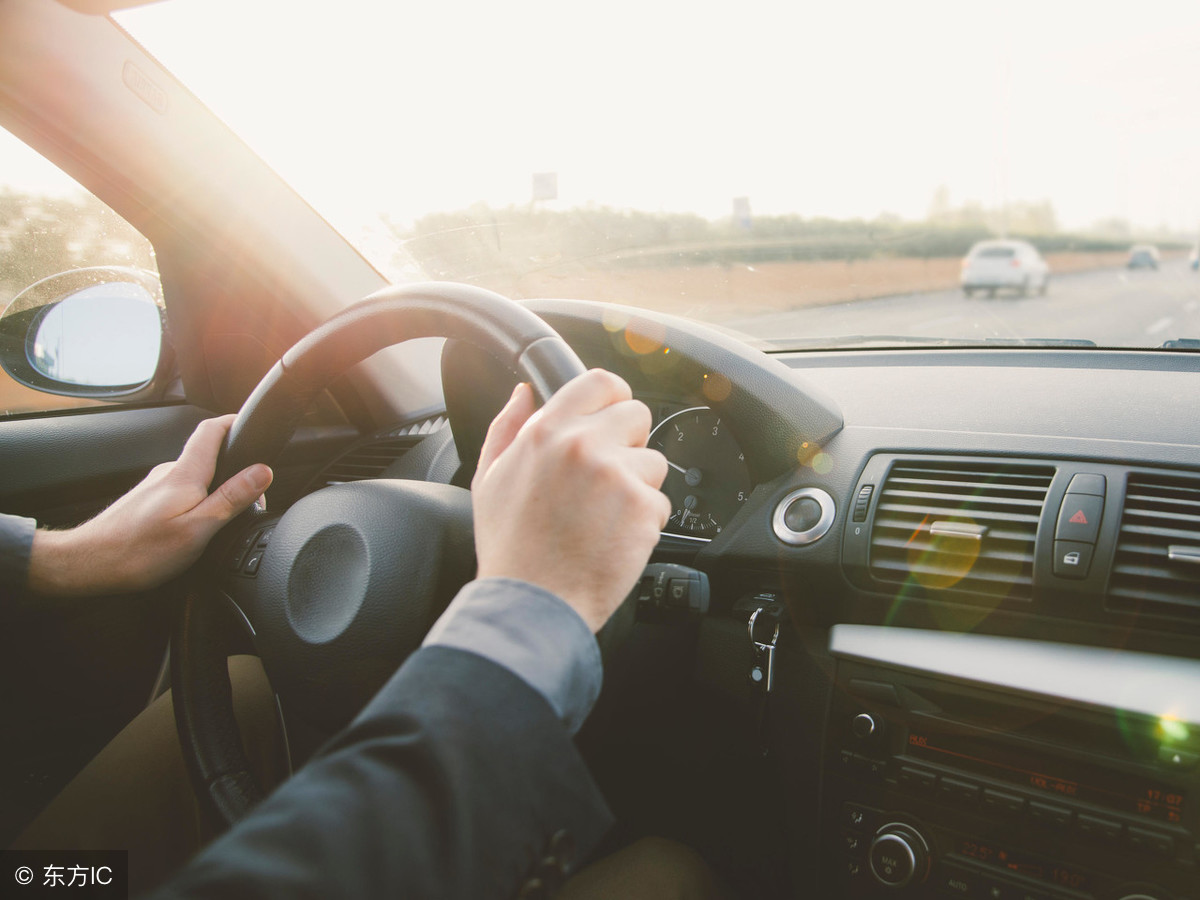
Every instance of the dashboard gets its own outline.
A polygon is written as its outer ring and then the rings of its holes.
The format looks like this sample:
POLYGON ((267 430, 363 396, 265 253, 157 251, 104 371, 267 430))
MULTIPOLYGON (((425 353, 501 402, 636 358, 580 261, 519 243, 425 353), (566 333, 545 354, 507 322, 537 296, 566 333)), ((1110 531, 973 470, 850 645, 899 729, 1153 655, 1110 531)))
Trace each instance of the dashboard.
MULTIPOLYGON (((763 356, 706 329, 670 320, 658 343, 685 359, 673 369, 626 349, 587 304, 534 303, 587 362, 619 371, 653 411, 652 445, 667 455, 672 515, 655 558, 700 570, 712 583, 712 604, 699 628, 691 677, 790 726, 767 738, 771 755, 786 760, 780 844, 798 897, 817 884, 822 897, 958 896, 1044 900, 1183 900, 1200 879, 1200 514, 1200 355, 1039 349, 786 353, 763 356), (755 609, 789 623, 774 640, 745 627, 755 609), (779 670, 765 685, 752 674, 768 655, 779 670)), ((451 427, 433 433, 470 463, 470 448, 512 385, 501 376, 491 398, 481 394, 478 369, 457 385, 452 350, 444 374, 451 427)))

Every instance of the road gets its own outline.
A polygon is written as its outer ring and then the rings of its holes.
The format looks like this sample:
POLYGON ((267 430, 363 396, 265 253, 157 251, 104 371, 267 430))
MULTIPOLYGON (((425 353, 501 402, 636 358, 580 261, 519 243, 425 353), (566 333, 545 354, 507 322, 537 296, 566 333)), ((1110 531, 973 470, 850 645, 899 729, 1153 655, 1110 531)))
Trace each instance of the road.
POLYGON ((1169 260, 1158 270, 1104 269, 1052 277, 1047 295, 1022 298, 1006 291, 993 298, 979 295, 967 300, 959 289, 871 299, 726 320, 721 325, 761 338, 777 340, 793 337, 806 340, 851 335, 898 335, 941 338, 1066 338, 1091 340, 1101 346, 1158 346, 1167 340, 1185 337, 1200 339, 1200 273, 1192 271, 1185 260, 1169 260))

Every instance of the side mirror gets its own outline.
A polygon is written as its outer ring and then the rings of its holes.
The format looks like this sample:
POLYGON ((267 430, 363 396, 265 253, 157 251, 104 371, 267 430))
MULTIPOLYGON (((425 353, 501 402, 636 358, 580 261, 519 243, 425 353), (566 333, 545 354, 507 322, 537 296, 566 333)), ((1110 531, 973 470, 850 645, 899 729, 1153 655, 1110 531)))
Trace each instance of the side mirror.
POLYGON ((169 362, 163 337, 163 303, 160 282, 154 273, 139 269, 119 267, 96 267, 72 270, 43 279, 16 296, 0 316, 0 365, 15 380, 38 391, 81 398, 133 398, 151 389, 169 362))

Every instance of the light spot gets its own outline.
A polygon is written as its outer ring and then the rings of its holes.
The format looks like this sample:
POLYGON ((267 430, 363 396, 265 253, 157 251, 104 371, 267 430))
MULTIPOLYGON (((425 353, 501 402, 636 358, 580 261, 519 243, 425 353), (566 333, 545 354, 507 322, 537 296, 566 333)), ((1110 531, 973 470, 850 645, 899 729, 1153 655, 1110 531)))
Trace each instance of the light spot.
POLYGON ((705 398, 711 402, 718 403, 727 399, 733 389, 730 380, 722 374, 716 373, 708 373, 703 376, 702 391, 705 398))

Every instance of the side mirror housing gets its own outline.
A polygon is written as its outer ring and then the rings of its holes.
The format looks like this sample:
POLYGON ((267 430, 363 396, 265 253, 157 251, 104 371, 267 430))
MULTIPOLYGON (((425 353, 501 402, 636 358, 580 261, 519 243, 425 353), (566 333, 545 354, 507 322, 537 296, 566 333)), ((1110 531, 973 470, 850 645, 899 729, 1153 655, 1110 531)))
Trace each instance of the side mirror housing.
POLYGON ((0 316, 0 366, 16 381, 35 390, 65 396, 95 399, 149 399, 161 386, 173 357, 164 338, 164 319, 161 286, 156 274, 140 269, 121 267, 94 267, 73 270, 45 278, 18 294, 0 316))

